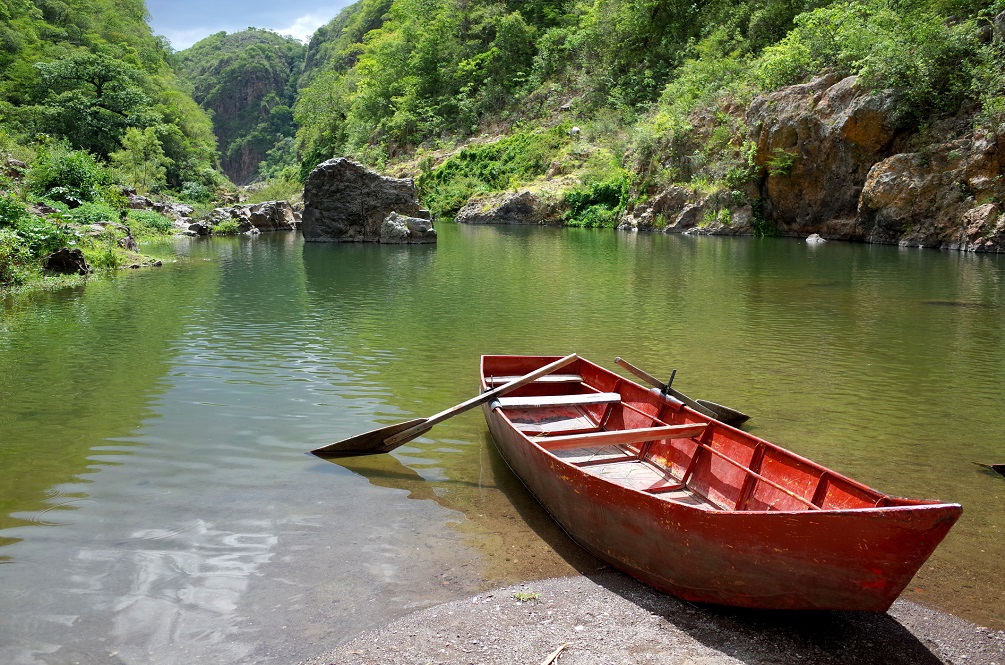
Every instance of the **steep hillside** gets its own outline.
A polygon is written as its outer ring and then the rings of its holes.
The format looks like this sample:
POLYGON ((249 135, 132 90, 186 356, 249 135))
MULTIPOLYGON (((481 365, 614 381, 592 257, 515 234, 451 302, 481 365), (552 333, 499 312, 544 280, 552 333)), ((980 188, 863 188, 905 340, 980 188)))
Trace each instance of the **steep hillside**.
POLYGON ((152 33, 146 21, 147 13, 144 0, 0 0, 0 129, 8 142, 31 143, 39 133, 68 141, 72 147, 84 149, 104 159, 120 148, 127 129, 150 129, 167 157, 165 184, 179 189, 188 181, 205 186, 215 184, 212 168, 216 148, 209 119, 183 90, 167 61, 169 47, 152 33))
POLYGON ((174 56, 177 69, 192 86, 194 98, 204 108, 212 112, 214 131, 219 141, 223 170, 236 184, 246 184, 258 176, 260 163, 268 161, 273 168, 292 159, 294 130, 292 108, 306 49, 297 40, 264 30, 251 29, 231 34, 221 32, 210 36, 174 56))

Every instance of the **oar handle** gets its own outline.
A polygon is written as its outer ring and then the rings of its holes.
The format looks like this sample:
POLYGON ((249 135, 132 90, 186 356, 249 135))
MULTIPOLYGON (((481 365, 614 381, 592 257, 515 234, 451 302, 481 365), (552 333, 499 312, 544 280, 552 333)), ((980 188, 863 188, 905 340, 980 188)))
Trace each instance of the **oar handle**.
POLYGON ((390 448, 403 441, 409 440, 430 429, 435 425, 449 418, 525 385, 570 364, 579 358, 577 354, 570 354, 541 368, 481 394, 462 403, 434 415, 417 425, 385 439, 385 445, 390 448))
POLYGON ((643 370, 631 364, 620 357, 615 357, 614 362, 653 386, 660 389, 661 391, 666 390, 667 385, 643 370))
POLYGON ((702 405, 657 379, 643 370, 635 366, 619 357, 615 357, 615 363, 619 365, 655 387, 660 389, 665 395, 669 395, 702 414, 712 418, 719 417, 713 411, 702 405))

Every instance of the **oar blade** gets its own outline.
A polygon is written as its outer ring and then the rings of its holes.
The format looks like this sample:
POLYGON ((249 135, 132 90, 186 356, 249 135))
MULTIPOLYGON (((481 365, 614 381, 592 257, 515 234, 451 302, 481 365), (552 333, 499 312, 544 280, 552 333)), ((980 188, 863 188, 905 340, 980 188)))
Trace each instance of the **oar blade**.
POLYGON ((706 408, 716 413, 718 420, 732 426, 738 426, 749 420, 750 416, 744 413, 726 406, 702 399, 696 399, 695 401, 706 408))
POLYGON ((420 428, 412 436, 389 445, 385 441, 395 435, 410 429, 418 427, 426 423, 427 418, 419 418, 373 430, 336 442, 326 445, 310 451, 314 455, 321 457, 330 457, 353 456, 373 454, 383 454, 426 432, 430 428, 420 428))

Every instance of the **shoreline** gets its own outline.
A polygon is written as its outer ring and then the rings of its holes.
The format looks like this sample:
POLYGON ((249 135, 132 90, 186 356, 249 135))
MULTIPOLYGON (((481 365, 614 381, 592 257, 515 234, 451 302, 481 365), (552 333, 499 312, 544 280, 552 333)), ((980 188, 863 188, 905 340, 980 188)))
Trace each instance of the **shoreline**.
POLYGON ((599 665, 630 663, 681 663, 711 665, 813 663, 817 665, 846 664, 923 665, 975 663, 1005 665, 1005 632, 981 627, 952 615, 899 599, 886 614, 827 611, 782 612, 699 605, 665 595, 609 568, 592 575, 554 578, 505 587, 422 610, 361 634, 316 657, 303 661, 302 665, 382 665, 457 664, 508 665, 513 663, 599 665))

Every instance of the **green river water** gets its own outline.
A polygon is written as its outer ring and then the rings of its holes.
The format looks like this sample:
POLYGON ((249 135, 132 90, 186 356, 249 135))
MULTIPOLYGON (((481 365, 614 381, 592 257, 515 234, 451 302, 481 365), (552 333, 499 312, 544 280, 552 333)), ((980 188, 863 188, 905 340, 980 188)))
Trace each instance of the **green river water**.
POLYGON ((834 242, 815 247, 793 239, 699 238, 570 229, 440 226, 437 246, 305 245, 298 234, 174 241, 152 249, 170 258, 164 267, 93 280, 83 288, 7 301, 0 314, 0 663, 294 663, 400 614, 504 584, 593 570, 598 566, 555 527, 498 458, 478 410, 450 420, 393 454, 334 463, 303 454, 308 449, 384 424, 432 414, 475 395, 481 353, 565 354, 574 352, 610 368, 618 355, 662 377, 677 368, 676 388, 751 413, 746 429, 890 494, 961 502, 964 516, 903 596, 996 629, 1004 629, 1005 479, 972 463, 1005 463, 1005 258, 834 242))

